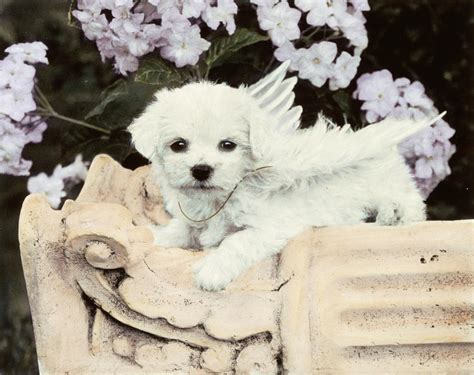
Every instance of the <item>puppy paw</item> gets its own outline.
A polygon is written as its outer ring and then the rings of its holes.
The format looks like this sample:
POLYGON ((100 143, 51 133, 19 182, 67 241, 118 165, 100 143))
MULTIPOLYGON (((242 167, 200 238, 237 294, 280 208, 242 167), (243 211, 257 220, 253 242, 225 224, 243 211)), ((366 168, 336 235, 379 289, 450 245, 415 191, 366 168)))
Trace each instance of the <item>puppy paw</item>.
POLYGON ((396 225, 400 225, 404 223, 403 216, 404 216, 402 210, 398 205, 392 204, 388 204, 379 208, 376 218, 375 222, 379 225, 392 226, 396 225))
POLYGON ((218 254, 211 253, 194 266, 194 279, 197 286, 203 290, 212 291, 218 291, 224 289, 232 280, 235 276, 232 270, 231 264, 218 254))

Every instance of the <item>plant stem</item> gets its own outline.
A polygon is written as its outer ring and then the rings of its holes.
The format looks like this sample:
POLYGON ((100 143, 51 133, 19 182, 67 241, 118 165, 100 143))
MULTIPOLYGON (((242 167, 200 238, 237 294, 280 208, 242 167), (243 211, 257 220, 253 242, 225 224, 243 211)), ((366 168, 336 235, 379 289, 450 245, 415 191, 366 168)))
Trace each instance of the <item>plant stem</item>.
POLYGON ((198 81, 200 81, 202 78, 199 66, 196 66, 195 70, 196 76, 198 81))
POLYGON ((110 135, 111 131, 107 129, 105 129, 83 121, 74 119, 57 113, 58 112, 49 112, 48 115, 50 117, 56 118, 67 122, 85 127, 91 129, 98 131, 104 134, 110 135))
POLYGON ((39 88, 38 86, 35 86, 35 90, 37 94, 37 97, 41 104, 46 107, 48 111, 54 112, 54 110, 49 102, 46 97, 39 88))
POLYGON ((304 37, 308 39, 309 39, 315 35, 321 28, 322 27, 319 27, 315 28, 315 30, 306 36, 304 37))
POLYGON ((209 66, 207 66, 206 69, 204 76, 204 79, 207 80, 209 76, 211 67, 209 66))
POLYGON ((326 41, 330 40, 334 40, 343 38, 344 36, 337 32, 333 34, 326 38, 325 39, 326 41))
POLYGON ((272 58, 268 64, 264 69, 263 73, 264 75, 269 71, 275 60, 275 56, 273 54, 272 58))
POLYGON ((36 97, 42 107, 38 107, 38 110, 44 113, 37 113, 40 115, 46 117, 51 117, 55 118, 74 124, 98 131, 104 134, 110 135, 111 131, 86 122, 65 116, 60 114, 56 112, 44 94, 37 85, 35 87, 36 97))

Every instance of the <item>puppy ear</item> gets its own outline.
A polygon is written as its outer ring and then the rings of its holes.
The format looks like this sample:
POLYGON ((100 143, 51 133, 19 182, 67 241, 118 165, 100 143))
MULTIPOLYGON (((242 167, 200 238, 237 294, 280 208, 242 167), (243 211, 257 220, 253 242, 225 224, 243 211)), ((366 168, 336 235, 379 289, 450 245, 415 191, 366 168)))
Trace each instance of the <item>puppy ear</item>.
MULTIPOLYGON (((155 101, 149 105, 141 115, 132 122, 128 129, 132 137, 132 142, 138 152, 148 159, 152 158, 155 152, 155 149, 159 135, 160 107, 159 102, 160 90, 155 96, 155 101)), ((167 91, 166 89, 161 91, 167 91)))

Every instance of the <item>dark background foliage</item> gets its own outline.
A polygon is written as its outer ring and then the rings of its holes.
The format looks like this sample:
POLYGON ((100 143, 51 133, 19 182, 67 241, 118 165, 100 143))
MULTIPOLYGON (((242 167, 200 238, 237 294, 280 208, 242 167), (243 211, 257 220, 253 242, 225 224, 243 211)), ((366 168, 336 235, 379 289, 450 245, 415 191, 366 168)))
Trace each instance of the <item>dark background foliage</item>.
MULTIPOLYGON (((136 82, 133 76, 123 80, 114 74, 110 63, 103 64, 93 43, 85 39, 80 30, 68 24, 67 16, 69 5, 66 0, 0 0, 0 51, 15 42, 40 40, 48 44, 50 65, 38 67, 39 84, 57 111, 68 116, 83 119, 111 130, 110 137, 53 119, 48 120, 49 127, 41 144, 27 146, 23 156, 34 161, 32 175, 43 171, 50 173, 57 163, 69 163, 77 153, 82 153, 87 161, 101 151, 110 154, 131 169, 146 162, 130 148, 129 137, 124 128, 135 115, 139 113, 159 85, 179 84, 179 80, 168 80, 173 74, 169 65, 160 66, 160 75, 153 74, 158 86, 136 82)), ((448 111, 447 120, 456 131, 453 141, 458 148, 450 163, 453 173, 433 193, 428 200, 430 218, 450 220, 474 217, 474 199, 470 189, 474 177, 469 162, 474 157, 474 115, 472 107, 474 96, 474 86, 472 81, 474 6, 473 0, 371 0, 372 10, 367 13, 369 40, 369 47, 363 54, 358 76, 363 73, 386 68, 397 77, 407 77, 412 80, 420 80, 439 109, 448 111)), ((0 176, 0 373, 37 374, 36 357, 30 318, 20 261, 17 236, 17 222, 21 203, 26 194, 26 177, 0 176)), ((350 99, 356 81, 348 89, 332 92, 326 89, 316 89, 305 80, 297 85, 297 102, 305 108, 303 123, 308 126, 321 111, 341 123, 344 115, 356 126, 363 126, 363 120, 358 103, 350 99)), ((262 76, 272 58, 272 46, 267 40, 225 55, 211 69, 209 79, 235 84, 254 82, 262 76)), ((254 11, 248 6, 238 14, 237 24, 257 31, 254 11)), ((155 66, 157 61, 147 59, 140 67, 155 66)), ((188 71, 189 76, 197 73, 188 71)))

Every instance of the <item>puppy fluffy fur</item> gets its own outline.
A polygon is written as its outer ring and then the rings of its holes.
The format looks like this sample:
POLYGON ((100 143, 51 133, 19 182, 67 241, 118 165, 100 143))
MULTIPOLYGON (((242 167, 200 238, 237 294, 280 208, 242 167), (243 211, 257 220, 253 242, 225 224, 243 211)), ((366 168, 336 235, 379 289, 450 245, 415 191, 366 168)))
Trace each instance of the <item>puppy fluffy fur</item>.
POLYGON ((280 251, 292 237, 312 226, 346 225, 364 222, 372 215, 380 226, 425 220, 425 208, 422 199, 396 146, 404 138, 423 127, 407 123, 384 122, 353 132, 348 127, 338 128, 320 116, 314 127, 285 134, 278 130, 273 117, 261 108, 245 87, 233 88, 226 85, 203 82, 190 84, 178 89, 158 91, 154 101, 130 127, 133 141, 138 151, 151 160, 166 208, 173 217, 168 226, 152 227, 156 244, 166 247, 197 248, 209 248, 210 252, 195 269, 195 280, 198 286, 207 290, 220 290, 242 272, 259 261, 280 251), (198 181, 190 172, 195 165, 207 165, 213 170, 208 180, 198 181), (232 196, 217 215, 203 222, 195 222, 187 219, 182 212, 192 219, 204 219, 215 213, 242 179, 232 196), (187 148, 177 153, 169 147, 178 140, 185 140, 187 148), (224 140, 237 144, 233 151, 223 150, 218 146, 224 140))

